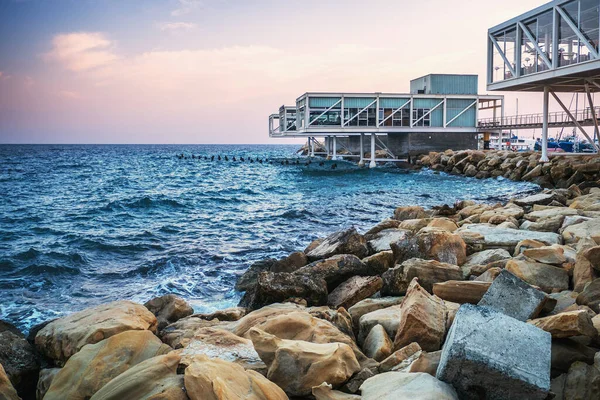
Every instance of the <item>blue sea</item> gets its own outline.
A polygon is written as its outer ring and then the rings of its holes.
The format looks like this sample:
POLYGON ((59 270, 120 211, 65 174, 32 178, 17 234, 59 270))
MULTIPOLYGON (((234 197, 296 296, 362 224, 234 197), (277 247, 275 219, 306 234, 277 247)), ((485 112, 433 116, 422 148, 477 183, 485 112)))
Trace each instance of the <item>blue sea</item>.
POLYGON ((403 205, 433 206, 465 199, 493 202, 539 190, 535 185, 499 179, 479 180, 424 171, 410 172, 394 167, 359 169, 347 163, 310 163, 296 155, 296 145, 0 145, 0 317, 26 330, 34 324, 94 305, 119 299, 131 299, 142 303, 161 294, 174 293, 186 298, 199 313, 236 305, 241 295, 233 289, 236 280, 253 262, 270 257, 278 258, 303 248, 314 239, 353 225, 363 232, 380 221, 391 216, 395 207, 403 205))

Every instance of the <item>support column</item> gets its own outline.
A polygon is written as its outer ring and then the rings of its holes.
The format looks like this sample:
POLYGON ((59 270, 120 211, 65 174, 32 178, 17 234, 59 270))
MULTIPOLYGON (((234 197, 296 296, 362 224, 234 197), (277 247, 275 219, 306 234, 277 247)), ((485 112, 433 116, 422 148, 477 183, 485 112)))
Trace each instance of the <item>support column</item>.
POLYGON ((309 137, 309 155, 310 157, 314 157, 314 145, 313 138, 311 137, 309 137))
POLYGON ((374 168, 376 167, 375 156, 375 141, 376 135, 377 134, 373 133, 371 135, 371 160, 369 166, 369 168, 374 168))
POLYGON ((337 160, 337 137, 335 136, 333 136, 333 153, 332 160, 337 160))
POLYGON ((365 166, 364 157, 364 133, 361 133, 360 136, 360 154, 359 167, 363 167, 365 166))
POLYGON ((548 153, 548 124, 549 102, 549 86, 544 86, 543 111, 543 116, 542 139, 542 153, 541 157, 540 162, 549 162, 548 153))
POLYGON ((331 151, 330 152, 331 138, 330 136, 327 136, 324 138, 325 142, 325 146, 327 151, 326 158, 327 159, 329 159, 331 151))

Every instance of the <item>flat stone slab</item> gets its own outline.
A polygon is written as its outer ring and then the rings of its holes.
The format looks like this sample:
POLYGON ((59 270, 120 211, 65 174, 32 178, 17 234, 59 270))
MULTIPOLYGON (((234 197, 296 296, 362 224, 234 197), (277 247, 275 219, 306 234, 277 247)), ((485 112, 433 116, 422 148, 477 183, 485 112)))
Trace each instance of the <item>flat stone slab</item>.
POLYGON ((486 249, 497 248, 503 248, 507 250, 512 254, 516 246, 520 241, 529 239, 539 241, 547 245, 561 244, 561 236, 552 232, 543 232, 522 230, 518 229, 506 228, 488 224, 466 224, 457 231, 478 233, 484 236, 484 246, 486 249))
POLYGON ((453 385, 462 400, 493 399, 515 399, 542 400, 546 398, 550 389, 551 347, 551 335, 547 332, 501 313, 491 308, 464 304, 458 311, 445 343, 436 376, 440 380, 453 385))
POLYGON ((477 305, 483 306, 487 306, 516 319, 523 321, 536 317, 543 308, 546 298, 546 294, 528 284, 507 270, 502 270, 477 305))

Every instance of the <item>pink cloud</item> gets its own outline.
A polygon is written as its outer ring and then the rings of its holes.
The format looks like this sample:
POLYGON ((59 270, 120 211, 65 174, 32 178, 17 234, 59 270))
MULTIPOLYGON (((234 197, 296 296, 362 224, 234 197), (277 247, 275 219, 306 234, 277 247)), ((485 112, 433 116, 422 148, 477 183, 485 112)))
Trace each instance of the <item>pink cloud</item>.
POLYGON ((167 22, 158 25, 160 30, 163 31, 189 31, 197 27, 197 24, 193 23, 183 22, 167 22))
POLYGON ((52 40, 53 46, 52 50, 43 56, 47 60, 60 62, 68 69, 74 71, 83 71, 107 65, 119 58, 112 50, 114 44, 101 33, 76 32, 78 33, 57 34, 52 40))
POLYGON ((81 99, 81 95, 78 93, 73 91, 63 90, 57 93, 58 96, 62 98, 71 99, 81 99))

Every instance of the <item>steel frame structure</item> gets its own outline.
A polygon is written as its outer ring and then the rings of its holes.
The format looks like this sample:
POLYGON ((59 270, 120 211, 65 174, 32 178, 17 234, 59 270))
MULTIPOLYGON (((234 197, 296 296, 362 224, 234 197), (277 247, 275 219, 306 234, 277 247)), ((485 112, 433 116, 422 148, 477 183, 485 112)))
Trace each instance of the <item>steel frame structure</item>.
POLYGON ((543 92, 542 133, 542 154, 540 162, 548 162, 548 129, 551 123, 549 109, 549 101, 551 95, 563 111, 559 126, 575 126, 590 142, 598 152, 600 148, 585 130, 578 116, 573 114, 558 97, 557 92, 585 92, 589 103, 590 121, 593 125, 596 138, 598 133, 598 117, 591 93, 600 89, 600 0, 555 0, 496 26, 488 30, 487 75, 487 90, 543 92), (502 79, 494 79, 494 73, 501 69, 495 62, 495 53, 499 56, 502 62, 502 79), (523 65, 523 53, 531 54, 534 59, 532 66, 523 65), (567 50, 566 59, 563 59, 566 45, 567 50), (526 71, 535 65, 535 71, 526 71), (497 40, 503 36, 502 44, 497 40), (529 27, 536 27, 535 32, 529 27))

